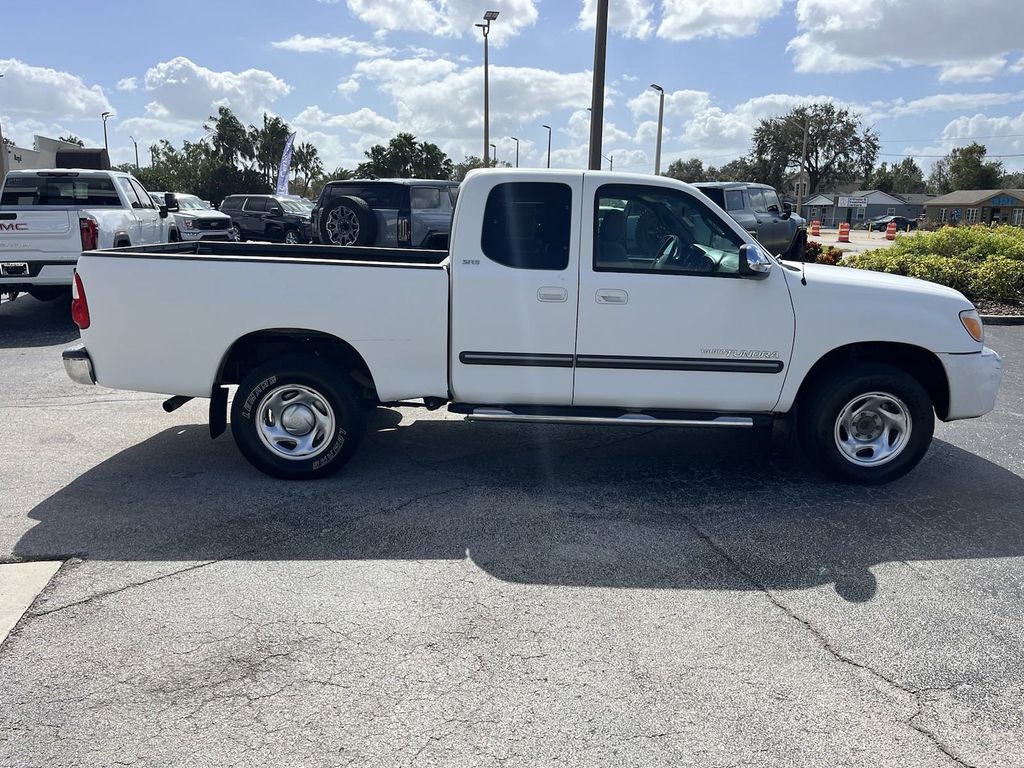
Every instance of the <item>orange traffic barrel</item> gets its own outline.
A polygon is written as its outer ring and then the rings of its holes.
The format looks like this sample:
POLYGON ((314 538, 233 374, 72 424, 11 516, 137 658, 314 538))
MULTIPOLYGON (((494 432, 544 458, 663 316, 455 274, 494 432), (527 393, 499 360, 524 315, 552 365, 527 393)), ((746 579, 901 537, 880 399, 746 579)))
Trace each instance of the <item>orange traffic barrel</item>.
POLYGON ((820 226, 821 222, 818 220, 813 220, 811 223, 811 235, 815 237, 820 237, 820 226))
POLYGON ((844 222, 839 225, 838 242, 845 243, 850 243, 850 224, 845 222, 844 222))
POLYGON ((897 228, 895 221, 890 221, 886 229, 886 239, 891 241, 895 240, 897 228))

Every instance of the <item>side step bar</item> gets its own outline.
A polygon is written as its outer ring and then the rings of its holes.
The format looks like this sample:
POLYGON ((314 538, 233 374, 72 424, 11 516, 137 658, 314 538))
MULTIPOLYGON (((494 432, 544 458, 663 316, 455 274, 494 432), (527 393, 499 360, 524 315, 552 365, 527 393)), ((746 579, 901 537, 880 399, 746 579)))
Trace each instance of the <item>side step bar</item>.
POLYGON ((450 406, 449 410, 456 413, 464 413, 469 421, 563 424, 612 426, 751 428, 755 426, 767 426, 771 421, 771 417, 763 415, 752 416, 670 412, 659 413, 639 412, 610 412, 606 409, 533 409, 515 410, 493 407, 467 407, 450 406))

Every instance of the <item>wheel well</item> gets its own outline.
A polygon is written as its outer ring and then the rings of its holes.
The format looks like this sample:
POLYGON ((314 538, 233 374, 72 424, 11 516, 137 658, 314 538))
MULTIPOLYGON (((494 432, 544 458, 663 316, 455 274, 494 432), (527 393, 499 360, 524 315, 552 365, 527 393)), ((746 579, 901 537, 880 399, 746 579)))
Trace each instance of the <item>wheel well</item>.
POLYGON ((836 348, 825 355, 813 366, 804 379, 797 396, 798 400, 821 378, 836 368, 850 363, 871 361, 885 363, 901 369, 911 375, 926 389, 940 419, 945 419, 949 411, 949 386, 945 371, 937 356, 930 351, 913 345, 891 342, 860 342, 836 348))
POLYGON ((243 336, 232 345, 222 362, 217 378, 218 385, 239 383, 251 370, 275 358, 299 355, 325 359, 336 363, 348 373, 367 399, 378 400, 375 385, 369 368, 362 356, 348 343, 330 334, 302 329, 266 329, 243 336))

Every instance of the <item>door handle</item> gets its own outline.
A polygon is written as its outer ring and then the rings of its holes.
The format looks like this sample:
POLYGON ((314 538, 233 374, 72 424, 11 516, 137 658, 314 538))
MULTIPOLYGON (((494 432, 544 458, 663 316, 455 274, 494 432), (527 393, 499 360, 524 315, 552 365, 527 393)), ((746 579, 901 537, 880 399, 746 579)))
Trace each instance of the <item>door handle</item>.
POLYGON ((568 293, 565 288, 556 286, 543 286, 537 290, 537 298, 539 302, 556 303, 563 303, 567 301, 568 293))
POLYGON ((610 304, 623 305, 628 303, 628 294, 625 290, 615 289, 599 289, 596 293, 596 302, 600 304, 610 304))

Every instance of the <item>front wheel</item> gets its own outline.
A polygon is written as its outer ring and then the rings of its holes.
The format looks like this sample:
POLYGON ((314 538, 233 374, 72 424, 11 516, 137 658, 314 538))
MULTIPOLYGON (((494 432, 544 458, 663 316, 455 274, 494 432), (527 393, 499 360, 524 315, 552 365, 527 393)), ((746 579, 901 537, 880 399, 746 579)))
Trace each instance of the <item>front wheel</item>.
POLYGON ((232 405, 231 421, 232 433, 237 446, 249 462, 264 473, 283 479, 315 479, 334 473, 352 457, 365 431, 365 412, 345 371, 323 360, 308 358, 287 358, 260 366, 240 383, 232 405))
POLYGON ((295 245, 300 244, 300 240, 298 231, 294 229, 289 229, 285 231, 284 240, 284 244, 295 245))
POLYGON ((230 242, 243 242, 243 237, 239 225, 233 222, 229 227, 227 231, 227 236, 230 242))
POLYGON ((926 390, 916 379, 901 369, 883 363, 860 363, 837 369, 813 382, 814 388, 802 398, 798 415, 798 430, 803 451, 810 461, 829 476, 843 481, 867 485, 883 484, 898 479, 916 467, 929 448, 934 430, 933 404, 926 390))

